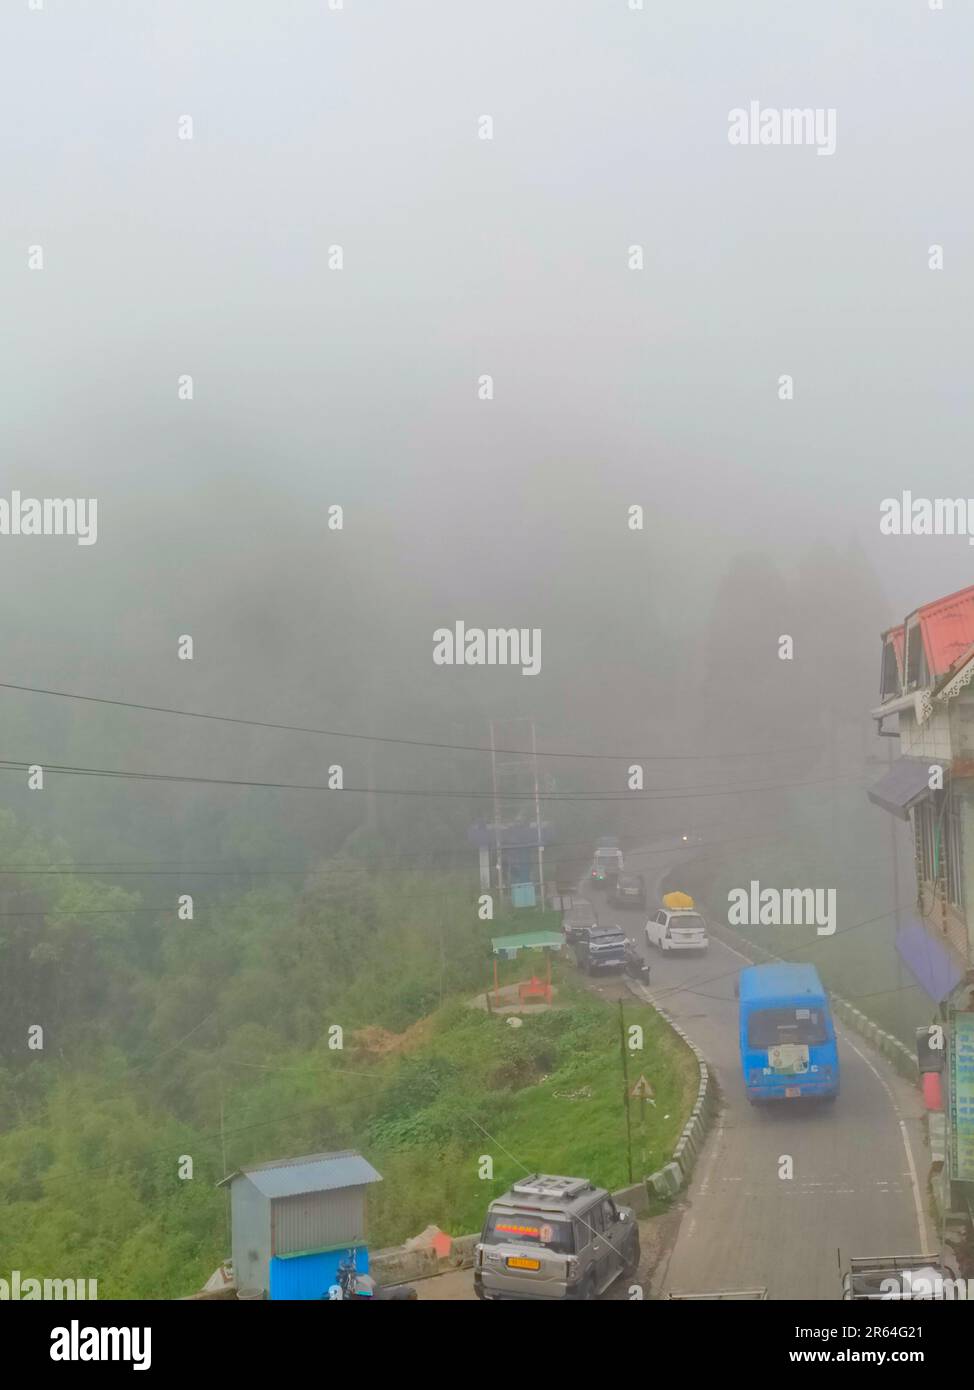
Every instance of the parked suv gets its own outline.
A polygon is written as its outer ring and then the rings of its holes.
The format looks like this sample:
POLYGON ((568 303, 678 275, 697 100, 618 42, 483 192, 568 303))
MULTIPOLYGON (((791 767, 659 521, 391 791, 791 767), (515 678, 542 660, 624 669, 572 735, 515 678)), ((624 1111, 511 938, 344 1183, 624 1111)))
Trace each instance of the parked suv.
POLYGON ((646 891, 644 878, 640 875, 620 873, 614 886, 609 895, 609 901, 613 906, 642 908, 646 908, 646 891))
POLYGON ((592 904, 585 900, 579 900, 564 912, 562 920, 563 933, 567 944, 572 945, 577 941, 579 933, 586 928, 597 926, 598 920, 596 912, 592 904))
POLYGON ((475 1258, 474 1287, 478 1299, 546 1299, 591 1300, 606 1289, 621 1275, 632 1276, 638 1267, 640 1255, 639 1232, 632 1208, 617 1205, 610 1193, 586 1179, 535 1174, 516 1182, 510 1190, 490 1204, 475 1258))
POLYGON ((599 971, 622 971, 626 969, 628 940, 619 926, 595 926, 579 929, 573 949, 578 968, 589 975, 599 971))

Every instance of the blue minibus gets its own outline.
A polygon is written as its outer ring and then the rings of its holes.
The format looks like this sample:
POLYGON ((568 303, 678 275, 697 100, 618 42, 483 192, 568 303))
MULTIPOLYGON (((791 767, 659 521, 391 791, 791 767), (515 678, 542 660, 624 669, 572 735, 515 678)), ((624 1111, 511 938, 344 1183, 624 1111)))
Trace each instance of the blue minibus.
POLYGON ((740 1055, 746 1092, 750 1102, 811 1096, 833 1101, 839 1093, 840 1074, 835 1032, 826 993, 814 966, 784 962, 747 967, 741 973, 738 986, 740 1055))

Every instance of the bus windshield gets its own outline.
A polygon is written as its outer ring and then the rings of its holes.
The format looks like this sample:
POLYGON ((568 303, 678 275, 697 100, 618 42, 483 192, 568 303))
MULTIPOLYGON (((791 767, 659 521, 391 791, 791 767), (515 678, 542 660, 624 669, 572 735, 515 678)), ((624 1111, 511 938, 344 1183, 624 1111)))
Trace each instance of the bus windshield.
POLYGON ((824 1010, 817 1008, 793 1007, 756 1010, 748 1016, 747 1037, 749 1047, 765 1048, 787 1043, 811 1045, 822 1044, 829 1041, 824 1010))

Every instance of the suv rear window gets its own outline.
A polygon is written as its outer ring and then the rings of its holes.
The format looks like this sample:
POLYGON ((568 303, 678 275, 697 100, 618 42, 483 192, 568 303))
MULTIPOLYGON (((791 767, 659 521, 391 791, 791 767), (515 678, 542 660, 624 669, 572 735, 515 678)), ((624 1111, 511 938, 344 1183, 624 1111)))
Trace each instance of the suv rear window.
POLYGON ((574 1254, 575 1246, 571 1220, 553 1219, 542 1213, 525 1212, 521 1213, 489 1213, 482 1239, 485 1244, 514 1244, 549 1249, 559 1253, 574 1254))
POLYGON ((682 928, 701 929, 705 929, 705 923, 702 917, 697 914, 688 913, 674 916, 669 919, 668 927, 670 931, 677 930, 682 928))

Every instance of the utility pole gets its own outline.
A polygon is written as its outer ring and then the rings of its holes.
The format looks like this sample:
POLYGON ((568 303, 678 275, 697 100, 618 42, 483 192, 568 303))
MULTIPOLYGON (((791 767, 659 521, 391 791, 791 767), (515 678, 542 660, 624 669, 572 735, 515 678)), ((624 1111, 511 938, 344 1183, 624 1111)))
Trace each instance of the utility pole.
MULTIPOLYGON (((224 1119, 224 1100, 223 1081, 221 1075, 220 1090, 220 1134, 223 1170, 224 1179, 228 1176, 226 1142, 224 1119)), ((225 1208, 226 1236, 227 1248, 232 1249, 231 1213, 230 1208, 230 1184, 224 1190, 225 1200, 224 1204, 225 1208)))
POLYGON ((503 903, 503 854, 501 844, 501 821, 510 830, 508 866, 508 877, 512 879, 516 868, 519 882, 535 872, 528 859, 536 848, 538 877, 534 905, 545 908, 545 892, 543 850, 543 825, 541 811, 541 783, 538 771, 535 720, 529 716, 515 716, 509 718, 489 721, 495 839, 497 843, 496 864, 499 892, 503 903), (530 844, 530 801, 534 802, 534 827, 536 846, 530 844), (530 747, 524 747, 523 724, 530 725, 530 747), (506 755, 499 761, 498 752, 506 755))
MULTIPOLYGON (((897 834, 897 819, 893 816, 889 816, 890 826, 893 884, 894 926, 894 952, 897 964, 898 990, 902 991, 904 987, 903 964, 899 951, 895 948, 895 938, 900 928, 900 914, 901 906, 899 886, 899 864, 897 834)), ((893 743, 887 742, 887 758, 889 769, 892 770, 894 763, 893 743)))
POLYGON ((502 859, 500 841, 500 819, 497 778, 494 722, 492 719, 489 723, 490 733, 491 763, 493 798, 493 828, 496 862, 498 901, 499 906, 503 905, 502 859))
POLYGON ((623 1100, 626 1119, 627 1141, 628 1178, 630 1185, 633 1180, 631 1118, 629 1100, 628 1063, 624 1017, 624 1010, 623 1001, 619 1000, 620 1037, 624 1083, 623 1088, 623 1100))
POLYGON ((534 788, 535 816, 537 835, 538 868, 539 876, 539 906, 543 912, 545 905, 545 894, 542 835, 536 741, 535 720, 531 719, 531 734, 534 788))

